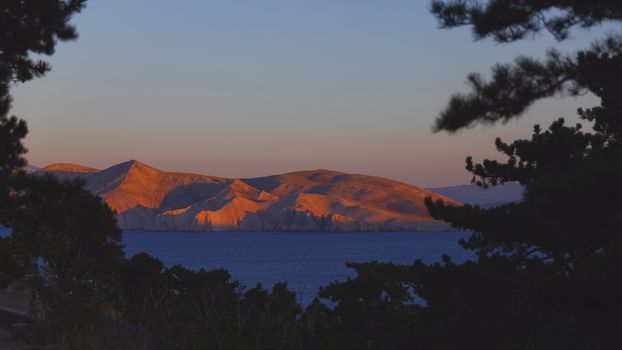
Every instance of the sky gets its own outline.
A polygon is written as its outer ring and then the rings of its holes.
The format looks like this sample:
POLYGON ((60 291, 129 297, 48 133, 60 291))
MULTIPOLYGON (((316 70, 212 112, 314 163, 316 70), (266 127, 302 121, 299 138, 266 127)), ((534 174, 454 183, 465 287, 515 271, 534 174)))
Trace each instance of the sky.
POLYGON ((432 122, 454 92, 467 92, 466 75, 471 72, 488 73, 491 64, 511 62, 518 55, 541 57, 551 45, 570 52, 586 47, 590 41, 606 32, 607 28, 574 31, 570 41, 558 43, 547 33, 513 44, 498 44, 488 40, 474 41, 469 28, 439 29, 435 19, 428 11, 428 1, 396 0, 201 0, 171 1, 149 0, 89 0, 86 9, 72 20, 81 35, 77 41, 59 44, 53 56, 48 58, 53 70, 42 78, 13 88, 14 106, 12 113, 26 120, 31 131, 26 140, 29 163, 40 166, 61 162, 104 168, 133 158, 163 170, 191 172, 230 177, 253 177, 306 169, 329 169, 387 177, 424 187, 430 187, 469 183, 471 177, 464 169, 464 158, 471 154, 476 160, 498 157, 493 144, 497 135, 507 141, 529 137, 534 123, 545 125, 562 116, 574 122, 577 107, 596 105, 598 100, 589 95, 576 98, 555 97, 536 103, 521 119, 494 126, 481 126, 454 134, 431 133, 432 122))

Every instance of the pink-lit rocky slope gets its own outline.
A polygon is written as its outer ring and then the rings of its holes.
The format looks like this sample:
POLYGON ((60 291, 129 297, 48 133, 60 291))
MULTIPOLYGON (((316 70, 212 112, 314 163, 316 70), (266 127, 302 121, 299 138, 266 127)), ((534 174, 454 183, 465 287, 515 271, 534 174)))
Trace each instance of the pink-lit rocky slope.
POLYGON ((236 230, 259 231, 441 231, 449 229, 449 225, 429 218, 423 199, 428 196, 456 205, 460 203, 428 190, 384 178, 325 170, 302 171, 265 177, 244 179, 230 179, 204 175, 161 171, 137 161, 128 161, 103 170, 72 164, 52 164, 38 171, 55 174, 64 179, 79 177, 84 179, 88 190, 104 199, 117 212, 120 226, 125 229, 188 231, 219 231, 236 230))

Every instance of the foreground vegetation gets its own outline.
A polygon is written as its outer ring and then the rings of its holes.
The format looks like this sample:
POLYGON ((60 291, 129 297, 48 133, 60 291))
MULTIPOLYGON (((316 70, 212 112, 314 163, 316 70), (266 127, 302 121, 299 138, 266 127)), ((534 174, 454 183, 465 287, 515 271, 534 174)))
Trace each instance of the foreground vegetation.
MULTIPOLYGON (((22 140, 28 131, 24 121, 8 116, 11 104, 9 86, 43 75, 49 68, 44 62, 32 61, 30 54, 52 54, 57 41, 74 39, 77 32, 66 22, 85 5, 82 0, 10 1, 1 2, 0 66, 0 223, 13 228, 12 237, 0 239, 0 285, 25 278, 33 289, 37 307, 29 341, 56 344, 71 348, 298 349, 617 349, 622 348, 622 215, 622 117, 622 39, 612 36, 595 43, 591 48, 567 56, 552 50, 544 61, 520 57, 514 64, 494 66, 490 82, 471 74, 472 93, 454 96, 436 121, 436 129, 452 132, 479 123, 492 123, 514 118, 539 99, 558 94, 592 93, 602 100, 600 106, 577 111, 593 130, 585 133, 580 125, 568 126, 560 119, 545 130, 536 125, 531 139, 505 143, 498 139, 495 146, 508 160, 475 163, 468 157, 467 168, 482 187, 517 181, 526 187, 524 201, 489 209, 473 206, 449 207, 439 202, 427 201, 432 215, 475 233, 461 244, 477 253, 477 260, 456 265, 447 256, 439 263, 427 265, 419 261, 407 266, 377 263, 353 264, 357 277, 323 287, 315 301, 304 310, 284 283, 269 288, 244 288, 223 270, 191 271, 180 266, 164 267, 160 261, 143 253, 126 260, 113 212, 99 199, 87 192, 79 181, 63 182, 48 176, 31 176, 20 170, 25 164, 22 140)), ((433 1, 430 8, 444 27, 472 25, 475 36, 508 43, 546 29, 562 41, 574 26, 590 27, 605 21, 619 22, 622 18, 622 6, 616 1, 514 1, 492 0, 487 2, 433 1)))

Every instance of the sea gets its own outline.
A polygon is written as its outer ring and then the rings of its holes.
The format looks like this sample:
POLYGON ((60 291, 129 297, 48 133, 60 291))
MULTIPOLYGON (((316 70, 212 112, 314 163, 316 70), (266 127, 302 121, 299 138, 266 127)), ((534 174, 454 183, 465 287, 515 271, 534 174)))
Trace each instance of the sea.
MULTIPOLYGON (((249 288, 259 283, 268 288, 277 282, 284 281, 294 291, 302 304, 308 304, 317 294, 319 287, 355 276, 354 271, 346 267, 346 263, 374 261, 410 264, 419 258, 428 263, 440 261, 443 254, 449 255, 454 262, 462 262, 475 257, 471 251, 464 250, 458 243, 459 239, 468 237, 468 232, 380 232, 358 233, 296 232, 200 232, 136 231, 125 231, 123 241, 127 258, 141 252, 146 252, 162 261, 166 266, 179 265, 192 269, 210 269, 223 268, 229 271, 231 277, 249 288)), ((8 234, 8 230, 3 229, 4 235, 8 234)))

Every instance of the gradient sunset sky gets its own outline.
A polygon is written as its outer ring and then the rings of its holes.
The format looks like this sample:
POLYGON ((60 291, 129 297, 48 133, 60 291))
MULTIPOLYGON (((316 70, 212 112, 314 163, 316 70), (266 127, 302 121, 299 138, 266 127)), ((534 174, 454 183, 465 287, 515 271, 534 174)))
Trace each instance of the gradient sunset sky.
POLYGON ((61 44, 50 61, 54 69, 47 76, 14 88, 14 114, 28 121, 31 132, 26 141, 29 163, 41 166, 56 162, 69 162, 102 168, 130 159, 138 159, 157 168, 231 177, 251 177, 298 170, 324 168, 387 177, 426 187, 468 183, 470 176, 464 169, 464 158, 471 154, 477 159, 496 156, 493 141, 499 135, 507 141, 529 136, 534 123, 546 125, 560 116, 576 122, 575 108, 596 104, 594 97, 555 98, 536 104, 521 120, 493 127, 479 127, 453 135, 431 133, 432 122, 453 92, 466 92, 465 77, 470 72, 488 73, 492 63, 510 61, 519 54, 542 57, 546 48, 555 45, 566 52, 582 48, 607 29, 573 32, 575 39, 559 44, 547 34, 519 43, 500 45, 488 40, 473 42, 469 28, 441 30, 428 9, 428 1, 396 0, 286 0, 212 1, 90 0, 85 10, 73 19, 81 36, 77 41, 61 44))

